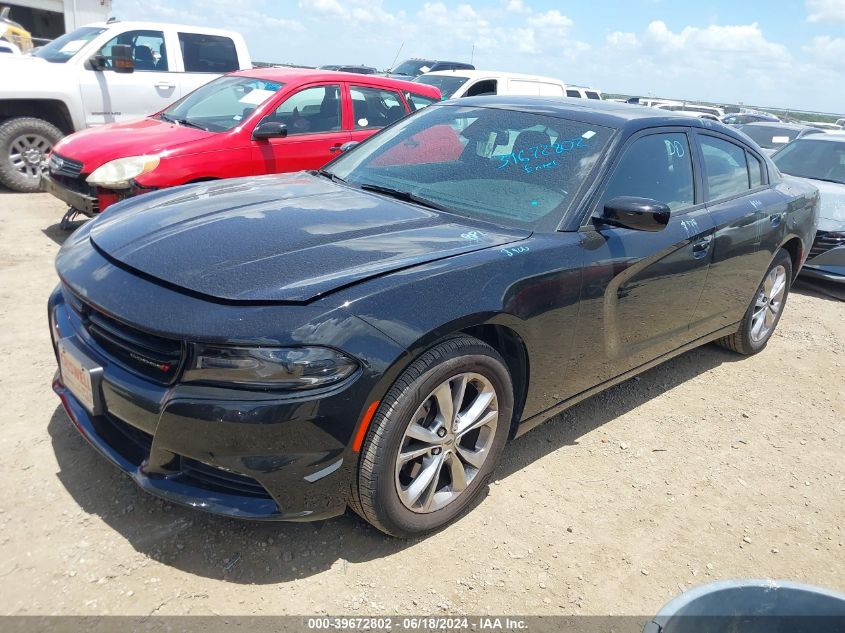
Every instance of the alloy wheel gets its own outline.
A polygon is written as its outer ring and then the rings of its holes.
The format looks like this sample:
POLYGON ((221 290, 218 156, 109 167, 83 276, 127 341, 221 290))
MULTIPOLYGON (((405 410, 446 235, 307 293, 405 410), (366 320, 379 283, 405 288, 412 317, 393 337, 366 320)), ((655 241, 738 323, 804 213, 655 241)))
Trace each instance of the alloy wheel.
POLYGON ((784 304, 784 297, 787 285, 786 269, 782 264, 773 268, 767 275, 758 294, 753 311, 750 333, 751 340, 756 343, 766 340, 771 333, 784 304))
POLYGON ((9 158, 15 170, 28 177, 39 177, 53 144, 48 139, 39 134, 23 134, 13 139, 11 144, 9 158))
POLYGON ((494 441, 499 416, 497 393, 488 378, 476 373, 461 373, 442 382, 425 398, 412 417, 401 441, 395 468, 395 485, 402 504, 413 512, 428 513, 441 509, 455 501, 470 485, 487 459, 494 441))

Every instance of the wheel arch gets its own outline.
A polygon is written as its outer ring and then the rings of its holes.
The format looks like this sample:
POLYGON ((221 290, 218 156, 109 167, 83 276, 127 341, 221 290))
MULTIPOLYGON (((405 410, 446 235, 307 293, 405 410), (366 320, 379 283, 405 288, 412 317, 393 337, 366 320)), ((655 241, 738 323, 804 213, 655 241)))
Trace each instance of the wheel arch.
POLYGON ((75 132, 70 111, 65 103, 59 100, 51 99, 5 99, 0 101, 0 124, 12 118, 26 117, 42 119, 55 126, 66 135, 75 132))
POLYGON ((800 261, 801 263, 805 251, 804 249, 804 245, 800 237, 796 236, 790 236, 781 244, 780 248, 786 251, 790 256, 792 263, 792 280, 793 282, 799 273, 800 261))

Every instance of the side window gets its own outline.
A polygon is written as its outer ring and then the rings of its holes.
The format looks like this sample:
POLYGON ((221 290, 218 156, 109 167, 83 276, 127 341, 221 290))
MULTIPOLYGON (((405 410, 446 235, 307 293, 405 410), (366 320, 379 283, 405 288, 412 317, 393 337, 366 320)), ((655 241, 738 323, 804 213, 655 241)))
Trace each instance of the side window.
POLYGON ((745 150, 735 144, 707 135, 699 135, 709 193, 708 200, 716 200, 740 194, 749 189, 749 178, 745 150))
POLYGON ((421 95, 412 92, 408 92, 404 94, 410 106, 412 111, 416 111, 434 103, 438 102, 438 100, 433 98, 421 95))
POLYGON ((235 45, 231 38, 221 36, 180 32, 178 36, 186 72, 225 73, 240 69, 235 45))
POLYGON ((295 93, 286 99, 267 120, 276 121, 287 125, 288 135, 336 131, 341 129, 341 110, 340 85, 326 85, 307 88, 295 93))
POLYGON ((763 185, 765 181, 763 173, 764 167, 762 162, 758 158, 747 152, 747 157, 749 169, 750 185, 752 189, 763 185))
POLYGON ((137 30, 122 33, 113 38, 101 47, 98 53, 106 58, 106 67, 111 68, 112 47, 117 44, 124 45, 129 45, 132 49, 135 70, 143 72, 147 71, 168 71, 168 64, 163 32, 148 30, 137 30))
POLYGON ((668 205, 672 211, 679 211, 694 205, 694 192, 692 164, 687 136, 682 133, 653 134, 639 138, 628 147, 614 171, 602 199, 602 205, 613 198, 621 196, 630 196, 654 199, 668 205))
POLYGON ((497 80, 481 80, 472 85, 464 96, 468 97, 484 95, 493 95, 497 94, 497 80))
POLYGON ((407 113, 398 94, 391 90, 368 87, 350 86, 350 92, 352 98, 354 129, 358 130, 365 129, 376 129, 384 127, 404 117, 407 113))
POLYGON ((593 91, 586 91, 587 98, 590 99, 596 100, 600 100, 601 98, 597 92, 593 91))
POLYGON ((567 89, 566 92, 566 96, 568 97, 577 98, 581 98, 581 95, 579 90, 573 89, 567 89))

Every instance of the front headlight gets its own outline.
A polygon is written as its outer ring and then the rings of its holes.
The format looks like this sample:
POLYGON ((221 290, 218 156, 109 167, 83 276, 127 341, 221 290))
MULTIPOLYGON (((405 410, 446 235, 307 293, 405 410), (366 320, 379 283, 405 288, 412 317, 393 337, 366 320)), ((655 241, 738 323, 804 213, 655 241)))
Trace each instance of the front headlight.
POLYGON ((190 365, 184 372, 183 380, 189 382, 198 381, 241 386, 287 390, 299 390, 323 387, 338 383, 355 372, 358 366, 356 361, 337 351, 321 347, 279 348, 219 347, 196 344, 190 365))
POLYGON ((152 155, 144 155, 122 158, 113 160, 99 167, 87 177, 86 182, 92 185, 108 188, 119 189, 129 187, 130 180, 155 169, 159 164, 160 160, 158 156, 152 155))

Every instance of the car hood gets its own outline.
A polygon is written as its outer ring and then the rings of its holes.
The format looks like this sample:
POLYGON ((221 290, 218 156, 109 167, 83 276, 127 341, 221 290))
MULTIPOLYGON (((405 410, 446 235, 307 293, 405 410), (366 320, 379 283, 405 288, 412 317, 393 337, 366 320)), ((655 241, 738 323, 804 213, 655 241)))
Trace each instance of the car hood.
POLYGON ((840 231, 845 230, 845 185, 831 182, 805 178, 797 178, 818 188, 820 196, 819 230, 828 231, 840 231))
POLYGON ((251 302, 307 302, 345 286, 416 265, 505 244, 530 236, 530 231, 504 229, 472 223, 461 218, 348 187, 304 172, 186 186, 133 200, 107 211, 91 228, 89 238, 100 252, 121 266, 185 290, 221 300, 251 302))
POLYGON ((157 154, 170 151, 184 144, 208 138, 214 134, 203 130, 150 118, 146 118, 128 122, 110 124, 81 131, 64 138, 54 148, 55 153, 83 163, 83 173, 89 173, 98 167, 114 159, 136 155, 157 154))

